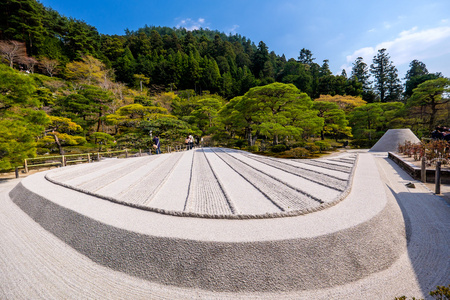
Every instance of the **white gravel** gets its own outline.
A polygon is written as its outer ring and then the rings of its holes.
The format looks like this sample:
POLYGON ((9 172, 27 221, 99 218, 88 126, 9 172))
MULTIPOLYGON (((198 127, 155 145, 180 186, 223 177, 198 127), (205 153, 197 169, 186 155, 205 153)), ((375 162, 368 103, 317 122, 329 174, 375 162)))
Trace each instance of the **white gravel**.
POLYGON ((238 220, 193 218, 184 218, 150 212, 112 203, 50 183, 44 179, 45 173, 39 173, 25 179, 0 182, 0 299, 193 299, 391 299, 404 295, 423 299, 437 285, 450 284, 450 207, 445 201, 429 192, 421 183, 415 181, 416 189, 405 188, 405 183, 413 180, 399 168, 384 157, 360 154, 350 195, 338 204, 321 211, 295 217, 238 220), (7 194, 19 183, 11 194, 14 203, 7 194))
POLYGON ((173 215, 231 218, 245 218, 282 216, 286 214, 297 215, 324 208, 331 203, 337 203, 347 194, 352 172, 356 159, 355 155, 342 155, 342 162, 335 159, 323 159, 317 162, 311 160, 301 163, 291 160, 271 159, 241 151, 217 148, 213 149, 204 148, 185 152, 122 160, 117 160, 113 163, 109 162, 100 168, 95 164, 81 166, 79 171, 75 166, 69 169, 51 171, 46 175, 49 180, 60 185, 113 201, 173 215))

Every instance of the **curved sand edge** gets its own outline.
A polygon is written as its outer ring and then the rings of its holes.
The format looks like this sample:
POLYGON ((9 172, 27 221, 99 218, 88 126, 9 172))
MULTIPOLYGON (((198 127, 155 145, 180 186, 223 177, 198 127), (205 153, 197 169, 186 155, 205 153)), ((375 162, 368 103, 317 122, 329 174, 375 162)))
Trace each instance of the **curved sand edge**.
POLYGON ((322 211, 302 216, 286 218, 254 220, 210 220, 169 216, 128 208, 73 191, 68 191, 41 179, 45 174, 36 174, 25 179, 12 190, 10 194, 12 200, 44 228, 75 249, 92 260, 108 268, 160 284, 222 292, 282 292, 327 288, 352 282, 386 269, 394 263, 406 249, 405 230, 400 210, 391 202, 387 201, 372 156, 364 153, 357 165, 352 191, 349 196, 339 204, 322 211))

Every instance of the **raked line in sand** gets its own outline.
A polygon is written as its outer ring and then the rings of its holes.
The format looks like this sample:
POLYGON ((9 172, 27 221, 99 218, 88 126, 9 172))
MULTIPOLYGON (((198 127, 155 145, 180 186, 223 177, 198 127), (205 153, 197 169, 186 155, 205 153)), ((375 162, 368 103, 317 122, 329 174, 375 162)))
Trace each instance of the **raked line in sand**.
MULTIPOLYGON (((11 194, 14 204, 7 194, 18 181, 2 182, 2 204, 0 210, 1 242, 0 253, 0 298, 6 298, 238 298, 252 298, 357 299, 362 296, 366 298, 388 299, 405 294, 421 298, 438 284, 448 284, 450 237, 448 216, 450 208, 418 183, 415 190, 406 188, 403 182, 410 178, 384 158, 360 153, 350 194, 336 205, 312 213, 291 217, 248 219, 223 219, 180 217, 127 207, 51 183, 40 173, 22 180, 11 194)), ((338 160, 335 165, 346 165, 338 160)))

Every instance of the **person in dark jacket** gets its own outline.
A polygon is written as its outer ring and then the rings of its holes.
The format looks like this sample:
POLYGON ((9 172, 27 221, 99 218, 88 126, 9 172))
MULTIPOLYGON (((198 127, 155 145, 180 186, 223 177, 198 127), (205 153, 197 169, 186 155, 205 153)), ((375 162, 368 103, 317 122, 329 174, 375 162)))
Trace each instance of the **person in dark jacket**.
POLYGON ((160 145, 160 141, 158 136, 156 134, 155 137, 153 139, 154 146, 156 153, 157 154, 161 154, 160 145))

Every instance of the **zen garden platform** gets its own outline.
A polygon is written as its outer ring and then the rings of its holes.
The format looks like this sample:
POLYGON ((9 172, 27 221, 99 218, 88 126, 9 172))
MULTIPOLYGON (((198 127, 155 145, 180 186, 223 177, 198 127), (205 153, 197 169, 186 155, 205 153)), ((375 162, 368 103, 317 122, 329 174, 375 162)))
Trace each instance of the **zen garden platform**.
POLYGON ((404 186, 412 179, 382 153, 351 151, 323 159, 305 160, 277 159, 224 148, 201 148, 183 152, 123 159, 111 159, 94 163, 64 167, 1 183, 2 205, 0 226, 2 234, 1 263, 13 275, 0 275, 0 298, 140 298, 163 299, 217 298, 356 299, 362 298, 389 299, 404 295, 423 297, 436 286, 450 284, 450 206, 418 182, 413 190, 404 186))

